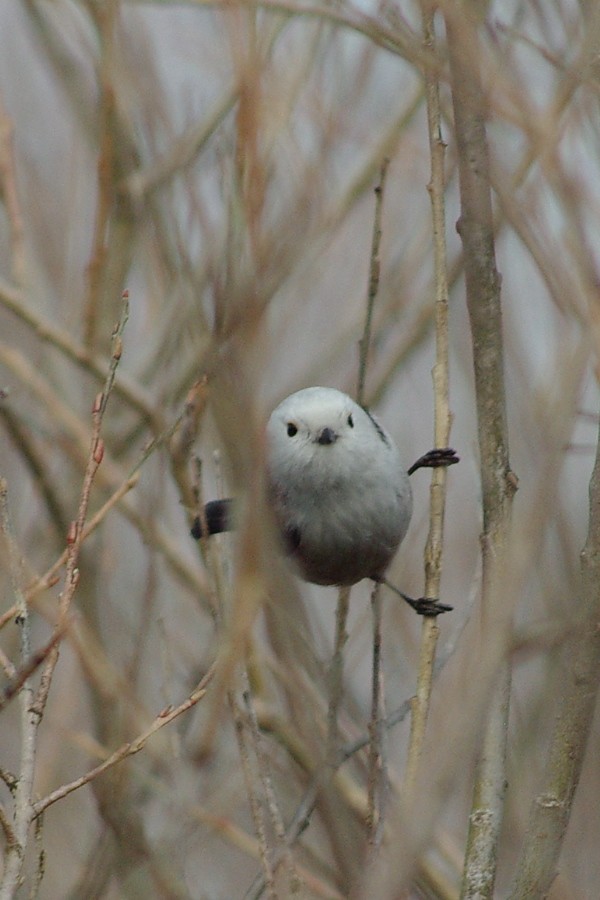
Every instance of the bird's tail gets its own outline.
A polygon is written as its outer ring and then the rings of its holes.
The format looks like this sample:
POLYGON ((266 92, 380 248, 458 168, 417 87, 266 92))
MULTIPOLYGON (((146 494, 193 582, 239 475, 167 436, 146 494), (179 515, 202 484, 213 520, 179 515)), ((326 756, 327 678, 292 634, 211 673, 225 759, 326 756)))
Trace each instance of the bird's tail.
POLYGON ((191 531, 191 535, 196 539, 216 534, 233 530, 234 526, 233 519, 233 511, 234 501, 231 499, 209 501, 205 506, 203 516, 197 516, 193 524, 191 531))

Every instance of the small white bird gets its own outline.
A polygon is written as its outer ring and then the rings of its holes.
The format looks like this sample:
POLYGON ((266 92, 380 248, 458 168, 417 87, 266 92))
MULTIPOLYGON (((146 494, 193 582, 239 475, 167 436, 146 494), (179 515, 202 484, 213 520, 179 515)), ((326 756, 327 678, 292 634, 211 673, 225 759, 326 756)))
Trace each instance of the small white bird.
MULTIPOLYGON (((454 464, 459 459, 450 448, 430 451, 407 470, 403 467, 399 451, 391 436, 373 416, 344 393, 331 388, 313 387, 293 393, 275 408, 267 424, 267 483, 275 517, 289 553, 294 558, 303 579, 321 585, 352 585, 365 578, 381 581, 408 528, 412 512, 412 493, 408 476, 418 468, 454 464)), ((232 500, 220 500, 206 504, 203 520, 197 518, 191 532, 197 538, 232 528, 232 500)), ((414 600, 399 592, 421 614, 436 615, 451 608, 432 599, 414 600)))

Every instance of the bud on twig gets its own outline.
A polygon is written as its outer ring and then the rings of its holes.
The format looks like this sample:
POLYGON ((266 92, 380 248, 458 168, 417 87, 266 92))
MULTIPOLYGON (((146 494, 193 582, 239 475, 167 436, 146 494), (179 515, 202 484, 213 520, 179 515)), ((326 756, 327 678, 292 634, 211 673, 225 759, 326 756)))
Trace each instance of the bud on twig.
POLYGON ((67 534, 66 541, 67 545, 73 545, 77 538, 77 521, 71 521, 67 534))
POLYGON ((98 438, 94 449, 93 456, 95 462, 98 466, 101 463, 104 455, 104 442, 102 438, 98 438))
POLYGON ((100 392, 96 395, 93 406, 92 411, 94 415, 99 413, 102 407, 104 400, 104 392, 100 392))

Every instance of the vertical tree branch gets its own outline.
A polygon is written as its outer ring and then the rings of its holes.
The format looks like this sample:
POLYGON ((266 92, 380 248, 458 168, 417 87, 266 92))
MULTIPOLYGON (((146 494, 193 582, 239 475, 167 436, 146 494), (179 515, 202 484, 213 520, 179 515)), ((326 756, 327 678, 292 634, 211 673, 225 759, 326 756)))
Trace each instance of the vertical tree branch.
POLYGON ((13 123, 5 108, 4 97, 0 93, 0 187, 2 199, 5 204, 10 232, 11 256, 11 272, 14 281, 19 284, 23 284, 26 272, 25 234, 24 222, 17 182, 17 170, 15 157, 14 134, 14 128, 13 123))
POLYGON ((598 624, 600 613, 600 437, 599 433, 595 462, 589 486, 589 521, 587 539, 581 555, 581 595, 582 616, 579 626, 572 632, 565 648, 565 678, 554 721, 554 730, 546 763, 542 787, 532 806, 528 831, 519 861, 510 898, 546 897, 556 873, 558 858, 569 820, 575 791, 578 784, 600 685, 600 631, 598 624))
POLYGON ((365 317, 362 337, 359 342, 359 371, 356 397, 360 406, 364 405, 364 399, 366 383, 366 376, 372 327, 372 319, 375 300, 379 289, 380 271, 380 259, 379 254, 382 231, 381 227, 384 191, 389 159, 384 159, 380 171, 379 181, 375 188, 375 210, 370 259, 369 279, 365 317))
MULTIPOLYGON (((503 346, 500 280, 496 267, 486 126, 486 102, 480 77, 478 32, 474 5, 455 3, 445 12, 459 174, 461 213, 457 229, 463 241, 467 303, 472 335, 483 511, 482 556, 482 616, 484 629, 495 627, 495 618, 502 613, 491 607, 492 587, 504 554, 509 529, 515 480, 510 475, 503 363, 503 346)), ((502 817, 505 782, 506 731, 510 690, 510 671, 506 664, 498 673, 476 772, 462 892, 463 897, 492 898, 495 878, 497 846, 502 817)))
MULTIPOLYGON (((103 391, 96 396, 92 411, 92 430, 89 452, 85 470, 77 516, 71 523, 67 537, 65 585, 59 596, 59 615, 55 627, 56 631, 63 630, 79 580, 78 562, 85 532, 85 524, 93 482, 104 455, 104 443, 100 435, 102 423, 121 357, 123 333, 129 317, 129 294, 125 291, 122 296, 122 306, 121 317, 113 332, 112 338, 113 344, 111 357, 103 391)), ((55 645, 48 658, 35 699, 35 707, 37 714, 42 717, 59 655, 59 646, 55 645)))
POLYGON ((233 716, 246 792, 249 802, 252 819, 258 842, 266 892, 270 900, 276 900, 275 880, 266 828, 266 816, 258 795, 257 786, 258 780, 253 767, 248 744, 244 730, 244 725, 241 714, 232 691, 228 691, 228 700, 233 716))
MULTIPOLYGON (((274 788, 270 762, 258 721, 251 691, 251 687, 247 664, 242 668, 241 679, 243 690, 243 698, 250 737, 250 741, 256 758, 258 774, 262 788, 264 804, 268 813, 274 839, 273 846, 268 854, 268 859, 271 872, 274 877, 277 867, 276 853, 284 863, 287 873, 287 891, 292 896, 298 889, 300 884, 290 848, 286 841, 285 828, 282 815, 274 788)), ((265 878, 268 870, 265 869, 265 878)))
POLYGON ((380 584, 374 583, 371 595, 373 642, 371 700, 371 714, 369 726, 368 793, 368 803, 367 822, 371 855, 377 851, 382 841, 385 818, 385 804, 387 789, 387 772, 384 742, 385 738, 383 674, 381 663, 382 641, 382 610, 380 584))
POLYGON ((343 678, 344 648, 348 638, 346 630, 351 587, 340 587, 336 609, 336 622, 334 648, 329 673, 329 700, 327 716, 327 740, 326 761, 328 766, 335 767, 339 750, 339 733, 338 716, 343 690, 343 678))
MULTIPOLYGON (((4 868, 0 889, 0 899, 7 900, 13 896, 21 875, 27 843, 31 814, 31 800, 33 788, 39 718, 33 710, 34 689, 31 680, 27 678, 19 690, 21 747, 19 765, 19 775, 14 788, 14 812, 4 857, 4 868)), ((6 536, 12 582, 16 597, 17 617, 20 633, 21 660, 24 665, 31 656, 31 628, 29 612, 22 588, 21 564, 12 528, 8 503, 8 487, 3 477, 0 481, 0 506, 2 529, 6 536)))
POLYGON ((101 292, 102 278, 106 276, 107 260, 107 232, 114 203, 115 149, 115 93, 112 81, 114 74, 110 62, 111 53, 114 49, 114 31, 118 8, 118 0, 110 0, 104 4, 91 4, 90 10, 95 18, 102 51, 100 67, 99 146, 97 169, 97 200, 92 248, 87 272, 88 281, 84 307, 84 340, 88 348, 94 347, 97 335, 97 318, 101 303, 101 292))
MULTIPOLYGON (((449 409, 448 310, 448 282, 445 233, 444 172, 445 145, 441 135, 441 120, 439 94, 439 82, 436 72, 426 73, 425 84, 431 171, 428 187, 431 202, 434 255, 436 359, 433 371, 434 401, 434 438, 436 447, 447 447, 449 443, 451 419, 449 409)), ((430 701, 435 657, 439 628, 436 617, 423 617, 417 689, 411 705, 411 728, 408 759, 405 777, 406 790, 411 790, 415 781, 418 764, 421 756, 430 701)), ((425 551, 425 597, 438 598, 440 591, 447 468, 439 467, 432 470, 430 493, 430 526, 425 551)), ((436 47, 433 4, 424 0, 422 7, 424 44, 427 51, 435 55, 436 47)))
MULTIPOLYGON (((379 587, 376 583, 371 594, 371 604, 373 627, 372 688, 371 714, 369 726, 368 801, 367 825, 371 859, 379 847, 383 831, 383 807, 386 784, 385 760, 383 751, 382 692, 382 647, 381 600, 379 587)), ((380 249, 384 192, 389 161, 386 157, 381 164, 379 180, 375 188, 375 207, 371 245, 367 299, 363 332, 359 344, 359 368, 356 398, 362 407, 365 402, 366 378, 371 338, 374 306, 379 289, 380 273, 380 249)))

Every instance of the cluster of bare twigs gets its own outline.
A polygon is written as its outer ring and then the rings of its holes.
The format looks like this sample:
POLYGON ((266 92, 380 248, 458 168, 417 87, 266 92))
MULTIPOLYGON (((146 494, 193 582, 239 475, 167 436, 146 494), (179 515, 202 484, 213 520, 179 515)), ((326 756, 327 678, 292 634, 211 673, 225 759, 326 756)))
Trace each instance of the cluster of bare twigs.
POLYGON ((0 107, 0 585, 1 836, 0 900, 25 892, 40 896, 289 897, 566 897, 592 895, 600 873, 596 869, 598 778, 584 763, 599 748, 592 718, 600 675, 600 517, 598 452, 589 485, 587 538, 582 513, 596 438, 600 347, 596 208, 600 135, 597 125, 599 10, 558 1, 545 10, 517 1, 513 13, 455 1, 363 8, 312 3, 142 4, 124 0, 78 5, 30 1, 0 9, 0 59, 6 60, 0 107), (280 559, 265 514, 263 422, 272 404, 293 389, 311 383, 337 384, 379 411, 408 459, 430 446, 458 445, 461 467, 432 470, 427 516, 426 478, 415 485, 415 519, 389 578, 404 587, 425 582, 423 594, 452 603, 452 615, 420 621, 380 588, 335 592, 298 586, 280 559), (239 532, 194 545, 186 531, 206 498, 222 494, 225 488, 240 497, 239 532))
MULTIPOLYGON (((20 664, 18 668, 3 654, 3 667, 9 680, 3 691, 0 709, 17 696, 21 709, 21 742, 23 749, 19 771, 15 775, 2 770, 3 780, 13 793, 13 808, 10 814, 3 809, 1 815, 6 845, 0 894, 11 897, 22 880, 23 863, 26 859, 31 826, 49 806, 96 778, 129 756, 139 752, 153 734, 198 702, 205 693, 210 674, 206 676, 188 698, 176 707, 163 710, 143 732, 114 751, 99 765, 34 802, 33 794, 39 729, 43 720, 58 661, 61 643, 76 626, 71 614, 72 603, 80 580, 79 560, 84 540, 102 523, 105 515, 124 494, 124 489, 118 490, 96 515, 93 522, 86 524, 92 486, 104 456, 104 442, 101 436, 101 427, 122 353, 123 334, 129 314, 129 298, 125 292, 121 318, 113 334, 112 352, 103 391, 96 396, 92 411, 90 447, 85 467, 77 515, 69 527, 66 537, 66 548, 47 573, 28 589, 23 586, 22 557, 11 522, 7 481, 3 478, 0 484, 0 499, 2 522, 16 603, 2 617, 3 627, 15 620, 20 632, 20 664), (41 649, 33 651, 30 604, 37 591, 56 584, 57 574, 64 567, 64 585, 59 595, 52 636, 41 649), (33 684, 32 677, 39 668, 41 673, 37 687, 33 684)), ((131 476, 124 488, 129 490, 136 482, 131 476)), ((43 856, 39 860, 39 879, 43 871, 43 856)))

